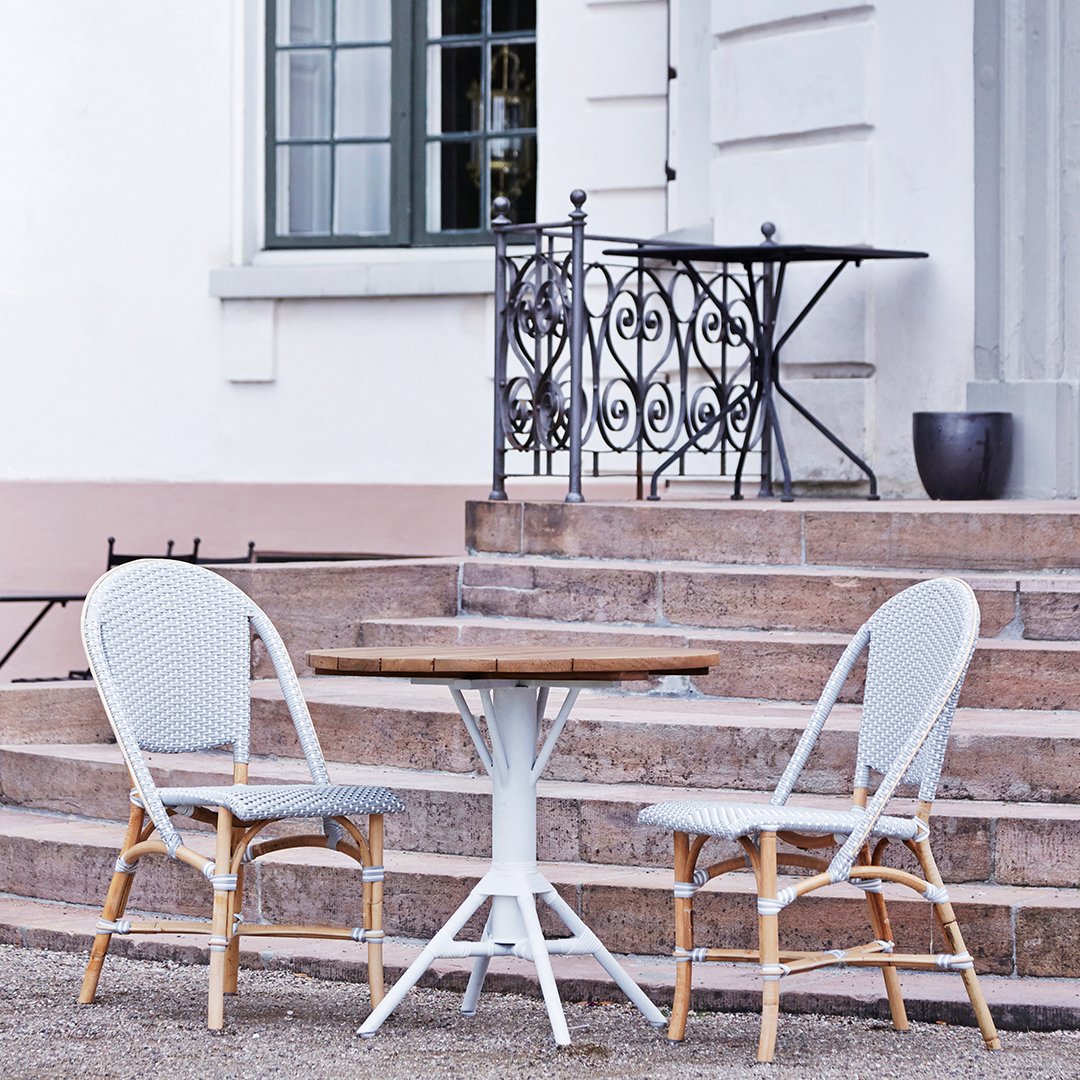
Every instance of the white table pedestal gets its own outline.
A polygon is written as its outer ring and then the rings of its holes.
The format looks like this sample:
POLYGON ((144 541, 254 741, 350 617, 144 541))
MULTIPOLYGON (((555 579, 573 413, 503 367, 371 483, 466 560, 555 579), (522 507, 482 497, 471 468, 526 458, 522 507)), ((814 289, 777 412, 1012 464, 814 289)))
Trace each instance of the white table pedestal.
POLYGON ((656 1007, 538 869, 536 839, 537 784, 577 696, 579 686, 572 686, 538 750, 543 717, 550 687, 562 683, 424 679, 446 682, 492 782, 492 860, 490 869, 359 1028, 359 1034, 371 1037, 436 959, 475 957, 461 1011, 473 1016, 492 956, 516 956, 534 963, 556 1042, 568 1046, 571 1041, 550 961, 550 955, 592 955, 654 1027, 663 1028, 667 1023, 656 1007), (574 936, 551 940, 545 939, 536 910, 537 897, 549 906, 574 936), (491 909, 481 941, 458 941, 456 937, 470 917, 490 899, 491 909), (479 689, 490 745, 486 744, 479 726, 461 691, 479 689))

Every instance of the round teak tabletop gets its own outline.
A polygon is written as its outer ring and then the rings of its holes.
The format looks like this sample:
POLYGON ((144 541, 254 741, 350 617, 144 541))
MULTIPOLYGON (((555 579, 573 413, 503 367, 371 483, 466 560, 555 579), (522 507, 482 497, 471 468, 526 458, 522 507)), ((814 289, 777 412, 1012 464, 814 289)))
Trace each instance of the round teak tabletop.
POLYGON ((641 679, 653 675, 682 675, 705 674, 720 658, 718 652, 689 649, 665 649, 545 646, 541 647, 428 647, 348 648, 310 651, 306 656, 315 673, 358 676, 460 678, 505 678, 614 681, 641 679))

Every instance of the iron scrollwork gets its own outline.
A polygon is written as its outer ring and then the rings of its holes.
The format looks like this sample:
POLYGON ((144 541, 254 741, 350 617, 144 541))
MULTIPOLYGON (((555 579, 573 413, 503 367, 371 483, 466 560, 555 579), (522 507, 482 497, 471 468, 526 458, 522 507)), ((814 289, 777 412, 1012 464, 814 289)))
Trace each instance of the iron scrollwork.
POLYGON ((617 237, 581 237, 580 277, 575 277, 572 224, 508 226, 496 230, 499 284, 496 389, 496 488, 492 497, 503 497, 502 481, 510 474, 506 455, 529 455, 528 465, 513 474, 551 475, 557 473, 558 456, 570 450, 574 394, 580 406, 581 453, 594 474, 634 474, 641 498, 647 478, 675 453, 679 472, 685 472, 686 455, 719 455, 715 475, 731 475, 737 462, 753 451, 761 435, 753 404, 758 392, 754 331, 758 284, 740 268, 712 268, 706 277, 682 267, 657 265, 641 258, 620 262, 603 256, 600 247, 641 243, 617 237), (572 379, 572 341, 578 333, 582 358, 579 386, 572 379), (524 235, 532 242, 525 250, 509 248, 508 239, 524 235), (574 289, 580 290, 581 325, 574 325, 574 289), (628 462, 621 470, 612 460, 628 462))

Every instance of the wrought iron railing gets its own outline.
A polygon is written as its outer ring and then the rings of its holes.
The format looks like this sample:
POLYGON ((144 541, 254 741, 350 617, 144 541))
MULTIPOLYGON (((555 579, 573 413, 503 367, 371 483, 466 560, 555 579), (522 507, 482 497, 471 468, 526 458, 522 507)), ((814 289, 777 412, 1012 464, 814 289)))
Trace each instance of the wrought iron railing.
POLYGON ((582 474, 635 476, 638 497, 658 498, 658 483, 666 475, 699 475, 688 462, 708 456, 707 475, 733 478, 736 498, 748 459, 757 459, 763 487, 771 490, 771 448, 756 407, 760 324, 769 317, 769 281, 743 267, 669 265, 633 254, 634 250, 657 242, 585 233, 584 191, 574 191, 568 221, 544 224, 511 225, 507 199, 495 200, 496 320, 493 484, 490 499, 505 500, 508 476, 568 476, 567 502, 582 502, 582 474))

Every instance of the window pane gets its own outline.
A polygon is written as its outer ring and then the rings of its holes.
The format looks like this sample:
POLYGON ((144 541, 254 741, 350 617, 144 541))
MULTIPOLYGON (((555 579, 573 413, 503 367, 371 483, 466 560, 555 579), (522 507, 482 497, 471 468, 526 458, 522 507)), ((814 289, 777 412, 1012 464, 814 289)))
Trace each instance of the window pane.
POLYGON ((431 15, 429 31, 431 37, 436 38, 445 35, 478 34, 483 31, 483 0, 433 0, 431 7, 431 15))
POLYGON ((330 148, 326 146, 289 146, 277 148, 277 231, 279 235, 307 235, 328 234, 330 230, 330 148))
POLYGON ((462 229, 479 229, 481 222, 481 142, 429 143, 427 166, 427 228, 429 232, 462 229))
POLYGON ((330 0, 278 0, 276 10, 277 14, 276 39, 278 44, 328 44, 330 40, 330 0))
POLYGON ((330 131, 330 52, 325 50, 305 51, 280 53, 277 58, 276 102, 277 108, 277 135, 279 139, 294 138, 328 138, 330 131))
POLYGON ((535 127, 535 45, 514 44, 492 46, 490 56, 490 97, 491 109, 489 126, 492 131, 535 127))
POLYGON ((357 42, 388 41, 391 37, 391 17, 390 0, 337 0, 336 17, 336 41, 341 42, 357 42))
POLYGON ((336 103, 335 136, 340 137, 387 137, 390 133, 390 100, 391 50, 387 48, 339 49, 337 56, 336 103))
POLYGON ((357 235, 386 234, 390 229, 390 145, 383 144, 340 145, 336 150, 335 233, 357 235))
POLYGON ((429 49, 428 83, 429 95, 428 126, 430 134, 481 130, 483 121, 483 108, 481 70, 481 49, 477 46, 448 48, 434 46, 429 49))
POLYGON ((490 172, 489 190, 491 199, 502 194, 510 199, 512 209, 511 217, 514 222, 535 221, 536 189, 536 141, 532 136, 510 138, 492 138, 488 144, 488 165, 490 172))
POLYGON ((492 33, 528 30, 534 30, 536 23, 536 7, 535 0, 491 0, 492 33))

